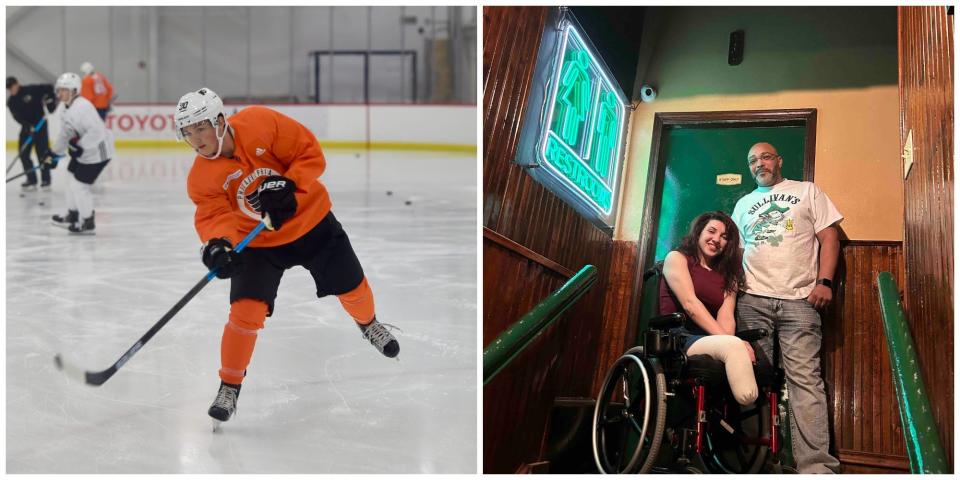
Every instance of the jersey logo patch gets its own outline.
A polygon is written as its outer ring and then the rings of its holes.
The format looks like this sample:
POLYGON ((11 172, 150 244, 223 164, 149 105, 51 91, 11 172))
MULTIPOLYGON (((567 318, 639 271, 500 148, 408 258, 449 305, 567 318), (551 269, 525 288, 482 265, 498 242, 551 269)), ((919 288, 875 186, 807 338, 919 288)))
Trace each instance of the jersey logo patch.
POLYGON ((239 186, 235 195, 236 201, 241 211, 249 217, 255 220, 259 221, 261 217, 260 213, 247 202, 246 195, 247 189, 252 187, 253 191, 257 190, 254 186, 259 178, 264 177, 281 175, 269 167, 261 167, 244 177, 239 186))
POLYGON ((267 151, 263 148, 259 147, 257 147, 255 153, 258 157, 267 151))
POLYGON ((230 182, 238 178, 243 175, 242 169, 238 169, 227 177, 222 187, 223 187, 224 190, 228 190, 230 182))

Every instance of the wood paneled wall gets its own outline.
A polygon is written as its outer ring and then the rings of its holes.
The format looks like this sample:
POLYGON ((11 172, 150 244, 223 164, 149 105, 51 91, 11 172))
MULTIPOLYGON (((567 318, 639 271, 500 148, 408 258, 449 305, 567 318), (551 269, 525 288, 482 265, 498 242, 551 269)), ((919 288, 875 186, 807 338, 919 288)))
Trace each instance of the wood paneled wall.
POLYGON ((953 301, 953 163, 954 139, 953 17, 946 14, 946 7, 899 7, 899 58, 901 121, 901 146, 912 130, 914 164, 904 183, 904 232, 905 306, 937 425, 952 469, 953 457, 954 361, 953 356, 954 320, 953 301))
POLYGON ((598 364, 591 389, 591 399, 595 397, 601 386, 607 370, 621 354, 635 343, 635 333, 637 322, 630 318, 631 299, 634 294, 634 288, 637 265, 638 246, 636 242, 626 241, 614 241, 612 250, 609 273, 603 309, 602 335, 598 352, 598 364))
POLYGON ((592 225, 513 163, 541 34, 549 7, 484 7, 483 187, 484 261, 484 346, 567 279, 550 265, 556 264, 575 272, 587 263, 597 266, 599 278, 589 293, 484 388, 484 473, 511 473, 540 458, 542 438, 552 402, 558 396, 589 396, 598 363, 597 353, 603 332, 602 316, 612 243, 611 237, 592 225))
MULTIPOLYGON (((545 331, 483 390, 484 473, 511 473, 540 459, 545 428, 554 398, 561 396, 590 396, 590 390, 597 359, 595 355, 601 334, 600 309, 605 281, 601 277, 586 295, 569 311, 545 331)), ((484 243, 484 342, 485 346, 514 321, 561 285, 567 279, 556 272, 485 238, 484 243)))
POLYGON ((835 277, 838 281, 833 305, 825 314, 823 320, 823 368, 831 417, 833 444, 845 473, 868 473, 908 471, 903 435, 899 419, 899 407, 895 395, 876 282, 878 273, 888 271, 899 277, 898 284, 902 286, 901 263, 902 252, 900 242, 854 242, 843 242, 840 260, 835 277))

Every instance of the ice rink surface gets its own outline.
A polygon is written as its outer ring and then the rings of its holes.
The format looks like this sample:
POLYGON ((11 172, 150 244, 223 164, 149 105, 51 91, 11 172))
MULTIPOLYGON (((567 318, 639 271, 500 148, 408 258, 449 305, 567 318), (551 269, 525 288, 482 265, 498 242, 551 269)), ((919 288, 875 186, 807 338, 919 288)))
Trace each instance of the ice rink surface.
POLYGON ((326 151, 329 169, 321 178, 331 193, 333 210, 349 235, 376 296, 378 318, 399 328, 400 362, 382 357, 362 336, 334 296, 317 300, 311 276, 301 267, 286 271, 274 311, 261 332, 234 417, 213 434, 206 411, 218 391, 219 341, 227 318, 229 281, 214 280, 107 383, 96 388, 74 382, 54 368, 53 355, 59 351, 87 370, 106 369, 204 275, 184 179, 194 156, 185 149, 121 150, 97 182, 96 236, 73 236, 49 223, 50 214, 62 212, 66 168, 54 170, 54 191, 20 195, 19 180, 8 185, 6 193, 6 473, 474 473, 476 469, 477 416, 476 339, 477 186, 475 157, 428 153, 326 151))

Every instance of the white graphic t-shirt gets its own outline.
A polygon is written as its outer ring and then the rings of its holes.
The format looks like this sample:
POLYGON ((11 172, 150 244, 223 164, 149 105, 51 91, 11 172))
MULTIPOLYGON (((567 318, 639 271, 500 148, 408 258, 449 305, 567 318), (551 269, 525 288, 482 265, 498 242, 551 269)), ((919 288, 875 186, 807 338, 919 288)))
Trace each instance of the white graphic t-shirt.
POLYGON ((747 285, 745 291, 752 294, 783 299, 805 299, 815 287, 818 272, 819 244, 815 234, 844 218, 827 196, 814 183, 789 180, 785 180, 771 187, 759 187, 739 200, 734 209, 732 217, 738 227, 744 252, 744 265, 747 285))

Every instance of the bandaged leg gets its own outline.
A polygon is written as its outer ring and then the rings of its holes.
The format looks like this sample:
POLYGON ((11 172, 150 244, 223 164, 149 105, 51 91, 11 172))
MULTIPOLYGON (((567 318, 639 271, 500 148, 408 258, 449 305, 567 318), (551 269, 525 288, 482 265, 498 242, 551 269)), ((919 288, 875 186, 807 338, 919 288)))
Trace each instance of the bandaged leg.
POLYGON ((347 312, 358 324, 365 325, 369 324, 374 318, 375 314, 374 299, 372 291, 369 286, 366 278, 364 277, 359 285, 351 291, 344 294, 337 295, 343 307, 347 312))
POLYGON ((220 377, 224 382, 232 384, 241 384, 248 366, 250 362, 257 338, 258 330, 263 328, 268 307, 266 303, 259 300, 243 298, 231 303, 229 320, 224 328, 221 345, 221 368, 219 372, 220 377))
POLYGON ((93 214, 94 201, 93 198, 92 185, 81 182, 75 178, 71 178, 68 187, 68 191, 72 192, 73 200, 73 206, 70 205, 70 200, 68 197, 68 208, 78 210, 79 214, 81 220, 88 218, 93 214))
POLYGON ((702 354, 707 355, 724 363, 727 377, 732 392, 737 402, 742 405, 750 405, 755 401, 758 395, 758 389, 755 378, 752 364, 745 346, 740 338, 730 335, 709 335, 698 340, 691 345, 687 351, 687 356, 702 354))

